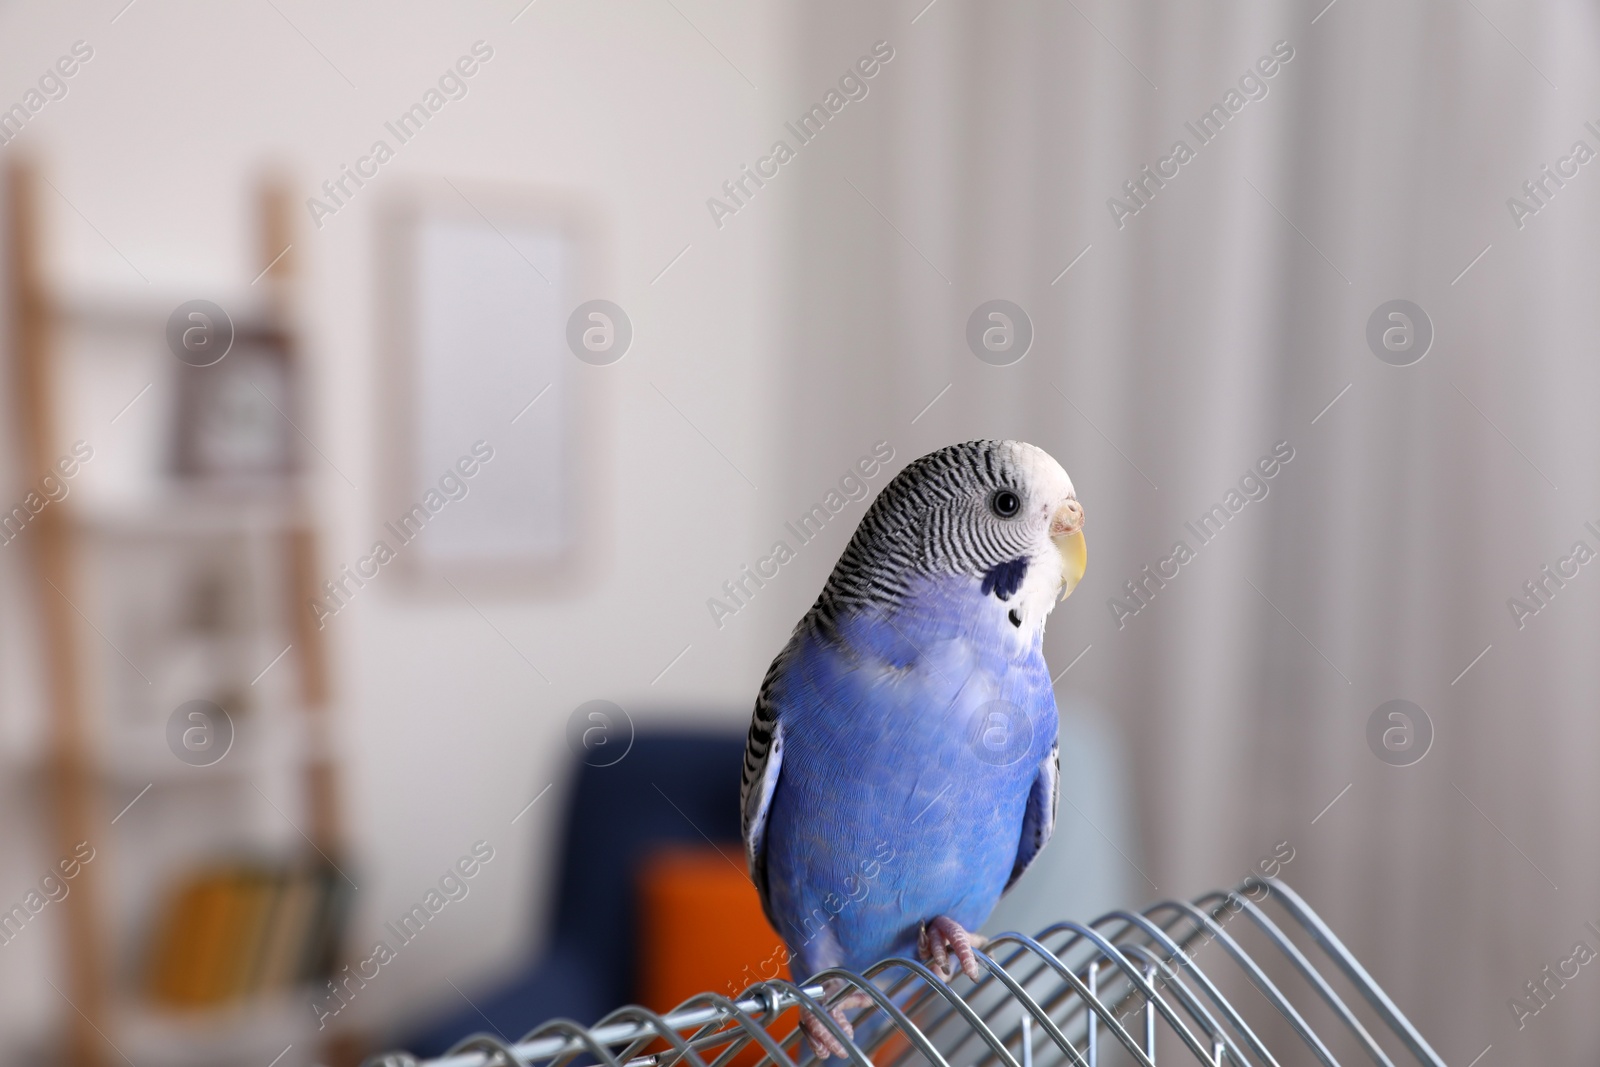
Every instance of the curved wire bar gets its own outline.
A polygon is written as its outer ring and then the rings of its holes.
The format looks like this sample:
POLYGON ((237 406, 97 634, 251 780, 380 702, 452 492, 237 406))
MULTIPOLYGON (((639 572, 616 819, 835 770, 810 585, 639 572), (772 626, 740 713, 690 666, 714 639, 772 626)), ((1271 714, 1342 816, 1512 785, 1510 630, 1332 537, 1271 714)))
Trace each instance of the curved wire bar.
MULTIPOLYGON (((1035 943, 1053 958, 1064 958, 1080 942, 1092 948, 1088 960, 1097 959, 1100 953, 1091 940, 1079 932, 1084 929, 1080 924, 1063 922, 1054 924, 1038 934, 1035 943), (1045 947, 1047 939, 1061 933, 1068 935, 1065 941, 1053 951, 1045 947)), ((1089 1002, 1083 991, 1078 991, 1080 1005, 1073 1008, 1066 1021, 1070 1024, 1074 1021, 1081 1006, 1089 1002)), ((1094 929, 1113 920, 1112 915, 1108 914, 1096 919, 1088 925, 1094 929)), ((1120 930, 1111 936, 1114 941, 1122 939, 1129 928, 1127 923, 1123 922, 1120 930)), ((1129 985, 1129 996, 1138 995, 1135 989, 1129 985)), ((1121 1015, 1114 1006, 1109 1006, 1114 1014, 1121 1015)), ((1063 990, 1063 996, 1056 999, 1065 999, 1063 990)), ((1098 1000, 1098 990, 1095 995, 1098 1000)))
POLYGON ((537 1058, 550 1058, 553 1063, 562 1063, 581 1050, 586 1050, 605 1067, 623 1067, 606 1045, 596 1039, 589 1029, 569 1019, 557 1018, 540 1025, 526 1035, 516 1045, 524 1045, 552 1032, 569 1037, 551 1057, 531 1056, 489 1037, 487 1046, 484 1040, 488 1035, 476 1035, 452 1048, 448 1056, 474 1051, 491 1053, 483 1067, 499 1067, 493 1055, 509 1055, 515 1067, 528 1067, 537 1058))
MULTIPOLYGON (((776 1067, 795 1067, 794 1063, 774 1038, 768 1028, 782 1011, 775 1009, 762 1013, 767 1017, 765 1026, 742 1009, 739 1003, 716 993, 704 993, 685 1001, 679 1010, 704 1000, 721 1011, 766 1052, 767 1060, 776 1067)), ((715 1067, 722 1067, 749 1042, 730 1037, 729 1048, 717 1059, 715 1067)), ((764 983, 751 988, 765 991, 764 983)), ((707 1027, 720 1027, 720 1023, 706 1023, 707 1027)), ((696 1036, 701 1037, 706 1032, 703 1028, 696 1036)), ((774 990, 774 1002, 778 999, 774 990)), ((724 1032, 718 1029, 717 1036, 724 1032)))
MULTIPOLYGON (((714 1018, 697 1027, 679 1027, 692 1030, 685 1040, 688 1045, 697 1049, 726 1045, 713 1067, 724 1064, 743 1049, 755 1032, 765 1032, 765 1025, 769 1025, 774 1020, 768 1019, 765 1024, 750 1021, 753 1031, 741 1025, 727 1026, 730 1021, 739 1024, 737 1016, 727 1015, 714 1018)), ((722 1002, 726 999, 708 992, 687 999, 674 1011, 682 1011, 685 1007, 705 1001, 722 1002)), ((623 1067, 636 1067, 631 1062, 623 1067)))
MULTIPOLYGON (((552 1020, 534 1028, 513 1044, 513 1052, 527 1063, 555 1060, 590 1047, 581 1033, 575 1037, 567 1030, 553 1025, 563 1023, 574 1027, 570 1020, 552 1020)), ((412 1056, 396 1060, 393 1054, 381 1054, 363 1061, 368 1067, 490 1067, 492 1061, 485 1052, 477 1050, 452 1051, 423 1065, 412 1056)), ((714 1007, 677 1009, 667 1017, 670 1024, 680 1030, 727 1020, 716 1003, 726 999, 712 994, 701 994, 684 1003, 690 1004, 709 999, 714 1007)), ((740 1001, 736 1006, 744 1013, 757 1011, 768 1017, 768 1025, 797 1001, 784 991, 769 991, 758 985, 764 996, 740 1001)), ((588 1038, 603 1045, 620 1045, 633 1041, 645 1031, 638 1023, 621 1023, 609 1026, 597 1026, 587 1033, 588 1038)), ((822 992, 821 987, 810 986, 806 991, 819 996, 822 992)))
POLYGON ((518 1057, 511 1047, 498 1037, 484 1032, 468 1036, 451 1049, 451 1054, 459 1054, 465 1052, 481 1052, 487 1055, 487 1067, 529 1067, 526 1063, 518 1057))
POLYGON ((1002 940, 1016 943, 1042 960, 1090 1010, 1103 1021, 1111 1032, 1141 1067, 1154 1067, 1153 1063, 1115 1015, 1073 970, 1036 940, 1019 934, 1005 934, 990 941, 991 946, 1002 940))
MULTIPOLYGON (((1155 973, 1162 975, 1163 984, 1171 988, 1186 1011, 1200 1022, 1214 1050, 1220 1040, 1232 1058, 1244 1067, 1255 1067, 1217 1022, 1215 1018, 1181 980, 1178 974, 1163 960, 1142 945, 1123 945, 1122 950, 1135 958, 1146 961, 1155 973)), ((1147 1035, 1147 1046, 1151 1043, 1153 1035, 1147 1035)))
MULTIPOLYGON (((1180 944, 1169 936, 1168 932, 1157 925, 1146 915, 1124 914, 1156 943, 1166 947, 1172 961, 1180 961, 1183 968, 1195 977, 1208 998, 1228 1020, 1230 1025, 1241 1034, 1254 1053, 1270 1067, 1279 1067, 1278 1063, 1249 1025, 1180 944)), ((1235 1047, 1229 1053, 1244 1063, 1249 1063, 1235 1047)))
POLYGON ((921 963, 904 957, 893 957, 868 968, 866 974, 871 977, 891 968, 904 969, 919 978, 937 995, 943 998, 958 1012, 974 1033, 990 1046, 1005 1067, 1021 1067, 980 1016, 950 987, 946 981, 921 963))
MULTIPOLYGON (((829 1010, 817 999, 798 986, 781 979, 775 979, 766 983, 768 987, 780 990, 792 996, 803 1011, 810 1011, 846 1050, 847 1057, 858 1067, 872 1067, 871 1063, 850 1036, 846 1035, 829 1010)), ((802 1030, 798 1026, 793 1039, 798 1040, 802 1030)))
MULTIPOLYGON (((1026 991, 1024 987, 1015 980, 986 953, 974 947, 974 954, 989 970, 996 980, 1003 984, 1010 994, 1034 1020, 1038 1022, 1052 1041, 1068 1055, 1074 1064, 1088 1067, 1087 1062, 1049 1016, 1026 991)), ((1019 1038, 1021 1034, 1021 1021, 1018 1025, 1019 1038)))
MULTIPOLYGON (((1356 1036, 1379 1067, 1395 1067, 1392 1061, 1333 988, 1300 950, 1258 906, 1247 894, 1249 888, 1248 884, 1241 886, 1243 892, 1234 896, 1243 902, 1243 911, 1291 962, 1297 970, 1318 993, 1325 1002, 1356 1036)), ((1196 903, 1212 897, 1223 898, 1229 895, 1217 892, 1198 899, 1196 903)))
MULTIPOLYGON (((1035 979, 1038 975, 1052 971, 1065 983, 1041 1008, 1047 1015, 1051 1008, 1076 993, 1084 1002, 1092 1005, 1129 1052, 1145 1063, 1140 1049, 1116 1018, 1100 1004, 1092 992, 1075 973, 1041 945, 1018 934, 1003 934, 991 939, 989 943, 990 950, 1009 941, 1018 944, 1018 949, 1007 958, 1006 967, 1019 958, 1037 959, 1040 965, 1018 983, 1023 985, 1035 979)), ((998 978, 986 973, 974 991, 975 996, 983 991, 982 987, 989 982, 999 982, 998 978)), ((952 1055, 958 1053, 967 1043, 971 1035, 966 1035, 951 1050, 952 1055)), ((992 1009, 996 1013, 1010 1003, 1003 998, 992 1009)), ((1052 1020, 1052 1024, 1060 1031, 1062 1027, 1052 1020)), ((942 1016, 935 1024, 944 1022, 942 1016)))
POLYGON ((1148 981, 1113 945, 1092 928, 1073 923, 1063 924, 1070 929, 1076 929, 1100 949, 1101 953, 1122 971, 1125 978, 1138 989, 1148 1002, 1154 1005, 1166 1022, 1202 1062, 1209 1055, 1209 1051, 1200 1045, 1187 1025, 1182 1021, 1148 981))
POLYGON ((1216 940, 1239 965, 1257 987, 1288 1021, 1308 1047, 1315 1053, 1324 1067, 1340 1067, 1339 1062, 1294 1006, 1283 994, 1260 967, 1216 921, 1193 905, 1183 901, 1171 901, 1168 906, 1180 910, 1197 921, 1203 922, 1216 940))
MULTIPOLYGON (((1039 942, 1051 932, 1063 929, 1066 924, 1058 924, 1041 934, 1038 942, 1018 934, 1003 934, 991 939, 988 946, 992 949, 1010 940, 1019 946, 1001 965, 1008 971, 1019 958, 1037 963, 1027 974, 1013 977, 1024 986, 1036 980, 1040 975, 1054 971, 1066 981, 1066 985, 1057 989, 1041 1006, 1047 1013, 1076 995, 1076 1002, 1062 1022, 1068 1026, 1073 1025, 1079 1011, 1089 1012, 1088 1005, 1100 998, 1075 976, 1072 966, 1063 964, 1058 953, 1052 953, 1039 942)), ((1136 1056, 1141 1055, 1131 1037, 1119 1031, 1120 1022, 1103 1010, 1101 1015, 1117 1038, 1136 1056)), ((986 973, 973 992, 979 994, 985 984, 994 980, 986 973)), ((1063 953, 1081 938, 1074 933, 1060 952, 1063 953)), ((1090 958, 1098 959, 1098 950, 1090 958)))
POLYGON ((1264 880, 1253 878, 1246 881, 1245 885, 1262 884, 1279 896, 1279 902, 1313 938, 1362 992, 1370 1004, 1417 1058, 1432 1067, 1446 1067, 1444 1062, 1348 949, 1316 913, 1285 883, 1277 879, 1264 880))
MULTIPOLYGON (((867 975, 858 976, 848 971, 837 969, 821 972, 816 978, 838 977, 845 979, 846 985, 840 992, 847 996, 843 989, 853 988, 872 999, 874 1006, 883 1012, 901 1034, 936 1067, 950 1067, 949 1063, 923 1032, 902 1010, 871 978, 897 962, 892 958, 872 967, 867 975)), ((864 1015, 858 1016, 857 1024, 863 1019, 864 1015)))
MULTIPOLYGON (((1059 954, 1063 954, 1082 938, 1074 933, 1058 953, 1052 953, 1039 944, 1050 933, 1064 929, 1065 924, 1058 924, 1041 933, 1031 949, 1018 942, 1019 947, 1000 964, 1009 971, 1019 958, 1036 964, 1027 974, 1013 977, 1024 986, 1035 981, 1038 977, 1053 970, 1059 971, 1059 954), (1050 958, 1049 962, 1037 955, 1036 949, 1044 951, 1050 958)), ((1041 1006, 1048 1012, 1076 995, 1079 999, 1063 1023, 1071 1026, 1080 1010, 1087 1011, 1085 998, 1090 995, 1088 989, 1080 982, 1075 990, 1071 984, 1057 989, 1041 1006)), ((973 991, 975 997, 985 992, 984 987, 995 980, 987 973, 980 977, 973 991)), ((1015 940, 1022 935, 1002 934, 990 939, 989 946, 993 949, 1008 939, 1015 940)), ((1122 930, 1111 936, 1112 941, 1120 938, 1128 927, 1124 922, 1122 930)), ((1098 926, 1106 921, 1107 917, 1103 916, 1089 925, 1098 926)), ((950 1017, 947 1011, 935 1023, 941 1024, 950 1017)), ((1129 1038, 1127 1046, 1132 1051, 1134 1047, 1129 1038)), ((1107 1017, 1108 1024, 1115 1027, 1115 1022, 1107 1017)), ((1098 950, 1090 956, 1098 959, 1098 950)), ((1073 969, 1069 964, 1068 971, 1073 969)))
POLYGON ((1320 1000, 1379 1067, 1396 1067, 1397 1050, 1386 1053, 1374 1033, 1386 1027, 1421 1067, 1446 1065, 1320 917, 1290 887, 1275 879, 1248 878, 1236 890, 1156 903, 1138 912, 1112 911, 1087 924, 1056 923, 1034 937, 1002 933, 976 953, 984 974, 962 992, 918 961, 893 957, 857 973, 837 968, 810 978, 803 986, 779 979, 755 983, 735 999, 707 991, 663 1015, 635 1005, 619 1009, 587 1029, 565 1018, 546 1021, 512 1044, 488 1034, 472 1035, 426 1065, 402 1052, 372 1057, 367 1067, 570 1067, 576 1057, 597 1067, 728 1067, 754 1044, 764 1053, 757 1067, 812 1067, 801 1026, 780 1038, 774 1029, 791 1008, 810 1014, 845 1047, 851 1067, 874 1067, 873 1057, 885 1049, 880 1067, 951 1067, 974 1044, 984 1067, 1033 1067, 1035 1027, 1047 1036, 1043 1063, 1063 1067, 1098 1067, 1098 1043, 1109 1037, 1137 1067, 1152 1067, 1162 1022, 1200 1064, 1281 1067, 1251 1024, 1262 1012, 1254 1002, 1233 1006, 1195 955, 1216 941, 1230 961, 1285 1020, 1322 1067, 1340 1067, 1326 1043, 1225 925, 1242 912, 1270 945, 1261 960, 1281 954, 1313 992, 1294 987, 1300 1001, 1320 1000), (1332 985, 1324 956, 1357 988, 1384 1025, 1376 1026, 1332 985), (861 1031, 852 1041, 831 1013, 857 995, 866 998, 851 1023, 861 1031), (1142 1010, 1142 1043, 1129 1032, 1142 1010), (1301 949, 1295 926, 1318 948, 1301 949), (1268 894, 1258 902, 1252 898, 1258 886, 1268 894), (1020 1041, 1022 1064, 1010 1049, 1020 1041))
MULTIPOLYGON (((1030 949, 1024 947, 1020 946, 1000 964, 1009 971, 1018 957, 1037 963, 1026 975, 1016 976, 1021 984, 1031 983, 1041 975, 1051 971, 1059 961, 1058 955, 1043 949, 1053 962, 1047 962, 1030 949)), ((1057 990, 1044 1006, 1048 1010, 1078 992, 1069 987, 1057 990)), ((982 994, 986 985, 995 980, 987 973, 980 977, 973 990, 974 996, 982 994)), ((991 949, 1008 939, 1022 935, 1002 934, 990 939, 989 944, 991 949)), ((907 1008, 925 1008, 932 992, 914 1001, 907 1008)), ((1058 924, 1037 935, 1040 943, 1051 933, 1062 928, 1058 924)), ((950 1018, 952 1013, 947 1010, 935 1023, 935 1027, 950 1018)), ((1062 954, 1079 938, 1075 934, 1061 950, 1062 954)), ((1043 947, 1035 943, 1036 950, 1043 947)))
POLYGON ((677 1056, 663 1056, 658 1060, 659 1067, 671 1067, 686 1060, 695 1067, 707 1067, 704 1061, 688 1041, 660 1015, 640 1005, 628 1005, 614 1011, 603 1018, 597 1026, 603 1026, 609 1023, 636 1020, 648 1025, 652 1032, 644 1034, 626 1046, 617 1058, 625 1063, 630 1061, 655 1040, 663 1040, 670 1045, 677 1056))

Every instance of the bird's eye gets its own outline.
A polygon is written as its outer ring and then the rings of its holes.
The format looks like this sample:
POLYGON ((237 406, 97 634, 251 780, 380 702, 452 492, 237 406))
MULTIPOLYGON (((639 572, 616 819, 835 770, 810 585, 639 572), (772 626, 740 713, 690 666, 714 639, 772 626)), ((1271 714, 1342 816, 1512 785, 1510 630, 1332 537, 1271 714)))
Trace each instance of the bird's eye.
POLYGON ((991 510, 999 517, 1008 518, 1015 516, 1021 508, 1021 502, 1019 496, 1014 492, 1008 489, 1001 489, 992 496, 990 503, 991 510))

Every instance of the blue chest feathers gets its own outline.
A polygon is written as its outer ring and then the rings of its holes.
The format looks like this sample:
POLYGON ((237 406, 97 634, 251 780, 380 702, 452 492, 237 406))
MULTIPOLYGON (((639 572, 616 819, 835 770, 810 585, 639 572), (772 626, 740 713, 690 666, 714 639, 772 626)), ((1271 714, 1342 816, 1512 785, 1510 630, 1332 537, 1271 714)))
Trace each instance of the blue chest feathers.
POLYGON ((804 633, 775 696, 784 733, 783 765, 771 810, 766 850, 772 911, 805 970, 837 964, 864 966, 887 954, 914 951, 917 923, 943 913, 971 929, 980 926, 998 899, 1015 860, 1028 793, 1057 733, 1056 708, 1040 645, 997 630, 991 595, 1010 598, 1022 584, 1028 561, 1016 560, 993 569, 980 583, 969 580, 922 589, 895 617, 844 620, 835 641, 804 633))

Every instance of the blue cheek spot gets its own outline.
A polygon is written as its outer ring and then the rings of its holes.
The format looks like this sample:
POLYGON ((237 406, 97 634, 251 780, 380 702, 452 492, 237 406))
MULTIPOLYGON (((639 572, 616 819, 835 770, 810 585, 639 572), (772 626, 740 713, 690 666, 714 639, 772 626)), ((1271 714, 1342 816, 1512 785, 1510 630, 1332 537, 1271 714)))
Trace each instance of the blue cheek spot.
POLYGON ((992 592, 1002 601, 1006 601, 1021 588, 1027 570, 1029 561, 1025 556, 995 565, 987 571, 982 580, 981 589, 983 594, 987 595, 992 592))

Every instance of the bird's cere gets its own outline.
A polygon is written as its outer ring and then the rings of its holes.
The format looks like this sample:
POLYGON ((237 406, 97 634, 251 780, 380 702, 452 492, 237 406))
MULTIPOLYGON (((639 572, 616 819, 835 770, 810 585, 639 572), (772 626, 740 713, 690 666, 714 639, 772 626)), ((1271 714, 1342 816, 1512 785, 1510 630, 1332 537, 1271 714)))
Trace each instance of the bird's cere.
POLYGON ((1069 498, 1058 507, 1052 519, 1050 532, 1053 537, 1068 535, 1075 533, 1082 529, 1084 522, 1083 508, 1076 499, 1069 498))
POLYGON ((1087 562, 1086 545, 1082 531, 1085 518, 1083 508, 1075 498, 1069 498, 1057 508, 1051 522, 1050 533, 1061 561, 1062 587, 1058 602, 1066 599, 1076 587, 1086 570, 1087 562))

